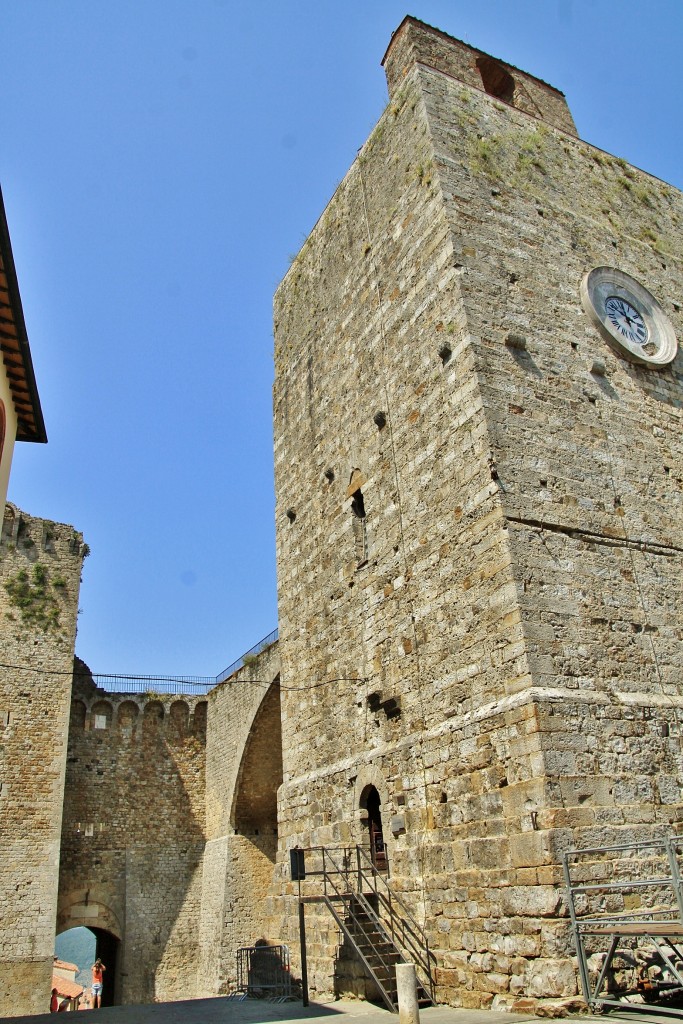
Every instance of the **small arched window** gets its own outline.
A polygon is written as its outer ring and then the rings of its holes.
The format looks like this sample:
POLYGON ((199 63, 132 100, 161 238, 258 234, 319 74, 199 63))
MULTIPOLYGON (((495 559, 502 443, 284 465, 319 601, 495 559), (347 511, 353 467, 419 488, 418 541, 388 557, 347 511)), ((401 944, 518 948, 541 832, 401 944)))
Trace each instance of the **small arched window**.
POLYGON ((364 479, 358 469, 354 469, 350 481, 347 494, 351 499, 351 507, 356 559, 358 565, 362 565, 368 560, 367 517, 363 495, 360 485, 364 479))

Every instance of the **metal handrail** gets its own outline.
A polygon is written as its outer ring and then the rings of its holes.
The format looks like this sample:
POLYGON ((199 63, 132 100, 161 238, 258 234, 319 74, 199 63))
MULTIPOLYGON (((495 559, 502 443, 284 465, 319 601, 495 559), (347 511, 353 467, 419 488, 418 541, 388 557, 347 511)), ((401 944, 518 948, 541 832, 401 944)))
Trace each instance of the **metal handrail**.
MULTIPOLYGON (((336 920, 367 968, 375 982, 378 986, 388 1007, 395 1011, 395 1004, 372 965, 367 959, 360 948, 352 932, 346 926, 335 912, 327 894, 327 883, 328 879, 336 896, 341 902, 348 917, 357 925, 372 949, 373 953, 386 971, 391 971, 392 965, 385 958, 368 933, 362 927, 353 911, 353 899, 358 898, 358 894, 350 890, 345 893, 340 891, 333 879, 332 875, 337 874, 348 879, 348 870, 340 869, 335 863, 328 851, 323 848, 323 855, 324 899, 336 920), (325 867, 326 855, 334 866, 334 872, 328 872, 325 867)), ((396 948, 389 938, 381 923, 367 903, 364 908, 378 928, 378 932, 385 937, 388 944, 396 948)))
POLYGON ((245 664, 245 660, 250 656, 255 656, 260 653, 273 643, 279 639, 279 629, 276 628, 240 657, 216 676, 215 680, 215 684, 225 681, 230 676, 245 664))
POLYGON ((422 929, 412 918, 412 913, 400 895, 392 890, 383 872, 379 872, 364 847, 314 847, 308 849, 307 853, 318 854, 322 862, 322 870, 307 868, 306 877, 322 877, 323 893, 328 897, 328 884, 332 893, 346 905, 351 894, 357 898, 365 911, 376 924, 389 942, 394 945, 403 960, 409 960, 415 964, 420 985, 432 1002, 435 1002, 435 986, 432 971, 436 958, 429 948, 427 937, 422 929), (386 916, 386 925, 365 897, 364 888, 368 889, 376 896, 379 906, 386 916), (341 893, 332 875, 342 877, 347 892, 341 893), (341 854, 341 866, 333 854, 341 854))
POLYGON ((98 689, 115 694, 138 694, 147 692, 172 695, 200 696, 208 694, 213 688, 231 676, 240 668, 244 666, 246 659, 259 654, 278 640, 279 632, 276 628, 215 677, 188 675, 177 676, 163 675, 144 675, 108 673, 94 673, 81 669, 75 669, 73 674, 75 679, 92 680, 98 689))
POLYGON ((352 946, 356 951, 377 986, 388 1009, 392 1012, 396 1012, 396 1006, 383 984, 381 980, 377 976, 373 968, 357 944, 352 934, 339 914, 328 896, 324 895, 322 899, 342 932, 347 938, 352 946))
POLYGON ((394 922, 399 922, 403 946, 412 956, 424 973, 431 1001, 435 1001, 434 984, 431 967, 436 958, 429 948, 427 937, 423 930, 412 918, 411 912, 400 895, 392 890, 387 881, 376 869, 364 849, 358 845, 356 848, 359 878, 367 876, 361 866, 361 857, 365 860, 370 868, 374 884, 374 892, 388 911, 393 936, 394 922), (393 906, 394 901, 401 909, 403 915, 397 915, 393 906), (379 881, 385 886, 386 893, 379 891, 377 884, 379 881))

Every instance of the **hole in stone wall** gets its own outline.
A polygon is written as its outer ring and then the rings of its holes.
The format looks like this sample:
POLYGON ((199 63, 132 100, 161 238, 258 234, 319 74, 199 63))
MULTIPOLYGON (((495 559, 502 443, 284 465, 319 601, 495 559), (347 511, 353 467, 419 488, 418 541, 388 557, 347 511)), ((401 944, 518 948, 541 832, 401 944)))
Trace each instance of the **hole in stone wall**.
POLYGON ((487 55, 483 55, 476 60, 477 66, 485 91, 489 94, 509 103, 513 102, 515 87, 515 82, 512 76, 499 62, 487 55))
POLYGON ((366 520, 366 513, 362 491, 359 487, 352 495, 351 510, 354 517, 353 526, 356 559, 359 565, 366 563, 368 556, 367 531, 366 520))

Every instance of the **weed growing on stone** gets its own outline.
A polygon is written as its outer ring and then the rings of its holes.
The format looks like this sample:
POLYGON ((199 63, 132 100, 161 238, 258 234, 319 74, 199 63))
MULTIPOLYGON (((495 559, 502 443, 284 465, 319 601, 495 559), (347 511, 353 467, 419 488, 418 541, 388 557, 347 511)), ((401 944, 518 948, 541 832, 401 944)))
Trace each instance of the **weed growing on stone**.
POLYGON ((60 606, 49 587, 49 573, 44 565, 38 563, 34 565, 31 575, 25 568, 20 570, 4 584, 11 605, 18 610, 24 625, 38 628, 46 632, 59 630, 60 606))

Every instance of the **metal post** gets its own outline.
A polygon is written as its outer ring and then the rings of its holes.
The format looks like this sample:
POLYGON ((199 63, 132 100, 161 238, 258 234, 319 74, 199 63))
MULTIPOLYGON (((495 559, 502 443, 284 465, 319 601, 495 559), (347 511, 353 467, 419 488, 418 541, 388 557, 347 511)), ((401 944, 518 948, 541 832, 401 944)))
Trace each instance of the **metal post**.
POLYGON ((305 933, 304 902, 300 899, 299 902, 299 921, 300 943, 301 969, 302 998, 303 1006, 308 1008, 309 1002, 309 998, 307 972, 306 940, 305 933))
POLYGON ((670 868, 672 883, 677 903, 679 916, 679 920, 683 923, 683 883, 679 869, 677 850, 677 843, 675 838, 670 838, 665 841, 666 853, 670 868))
POLYGON ((576 851, 568 851, 563 854, 563 870, 567 895, 567 900, 571 923, 571 927, 576 948, 580 978, 585 1001, 588 1006, 592 1006, 590 982, 586 959, 586 953, 583 943, 583 939, 576 914, 569 858, 576 851))

